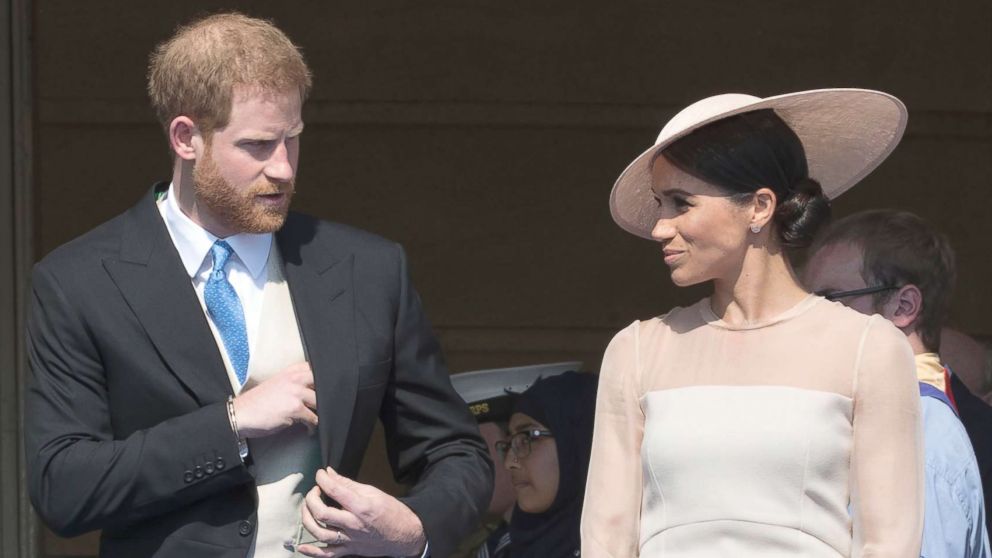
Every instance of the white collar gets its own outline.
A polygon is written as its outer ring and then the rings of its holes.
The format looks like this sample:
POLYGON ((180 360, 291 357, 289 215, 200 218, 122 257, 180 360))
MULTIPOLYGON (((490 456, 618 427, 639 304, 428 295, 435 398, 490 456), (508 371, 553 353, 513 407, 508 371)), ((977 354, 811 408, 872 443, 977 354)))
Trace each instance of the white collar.
MULTIPOLYGON (((198 273, 210 252, 211 247, 218 238, 191 220, 179 207, 174 192, 174 185, 170 184, 165 198, 162 202, 162 214, 188 275, 192 278, 198 273)), ((264 269, 272 243, 272 233, 255 234, 247 233, 239 233, 224 239, 231 247, 237 256, 246 267, 253 278, 257 278, 264 269)))

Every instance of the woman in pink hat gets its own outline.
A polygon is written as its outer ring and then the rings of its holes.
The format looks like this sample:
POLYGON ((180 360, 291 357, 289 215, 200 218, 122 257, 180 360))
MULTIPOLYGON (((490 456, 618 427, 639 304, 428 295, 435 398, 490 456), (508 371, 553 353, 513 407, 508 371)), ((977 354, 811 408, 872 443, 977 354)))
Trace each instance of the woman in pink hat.
POLYGON ((629 326, 616 335, 603 357, 593 447, 582 521, 583 557, 745 558, 808 557, 908 558, 918 556, 922 524, 922 446, 919 422, 919 397, 911 349, 900 331, 879 316, 866 316, 807 292, 798 282, 789 254, 807 246, 830 214, 830 202, 880 164, 900 140, 906 123, 906 108, 895 98, 873 90, 836 89, 803 92, 762 99, 744 95, 722 95, 701 100, 676 115, 663 129, 656 144, 634 160, 615 183, 610 202, 615 222, 631 233, 657 242, 676 286, 711 283, 712 295, 694 304, 629 326))

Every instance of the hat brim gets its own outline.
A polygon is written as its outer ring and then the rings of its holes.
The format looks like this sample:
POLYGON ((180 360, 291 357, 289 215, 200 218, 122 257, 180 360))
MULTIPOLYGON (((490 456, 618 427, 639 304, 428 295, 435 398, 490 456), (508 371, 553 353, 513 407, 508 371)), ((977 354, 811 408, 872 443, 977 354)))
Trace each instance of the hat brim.
POLYGON ((651 232, 659 216, 651 186, 651 164, 655 155, 680 138, 705 125, 733 115, 765 109, 773 109, 795 132, 804 146, 811 178, 818 181, 827 197, 833 199, 849 189, 875 169, 897 146, 904 133, 908 117, 907 108, 898 98, 882 92, 862 89, 822 89, 788 94, 762 99, 700 121, 659 142, 639 155, 620 175, 611 191, 610 206, 612 217, 624 230, 646 239, 652 239, 651 232))

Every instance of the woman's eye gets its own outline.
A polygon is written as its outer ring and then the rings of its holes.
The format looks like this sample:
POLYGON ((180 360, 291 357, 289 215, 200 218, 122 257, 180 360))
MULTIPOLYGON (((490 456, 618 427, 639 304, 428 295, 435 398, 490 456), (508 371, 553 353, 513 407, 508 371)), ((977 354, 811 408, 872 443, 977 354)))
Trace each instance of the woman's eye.
POLYGON ((689 208, 691 205, 685 198, 675 197, 674 199, 673 197, 675 208, 681 211, 689 208))
POLYGON ((266 148, 272 145, 274 141, 268 140, 252 140, 244 143, 245 146, 251 149, 261 149, 266 148))

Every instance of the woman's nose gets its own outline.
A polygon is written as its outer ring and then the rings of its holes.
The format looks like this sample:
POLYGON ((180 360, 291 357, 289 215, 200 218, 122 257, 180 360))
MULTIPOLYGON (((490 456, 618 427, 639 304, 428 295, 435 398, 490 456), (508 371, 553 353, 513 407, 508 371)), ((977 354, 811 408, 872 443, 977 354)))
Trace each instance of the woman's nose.
POLYGON ((660 218, 656 223, 652 230, 651 237, 658 241, 664 241, 669 240, 675 236, 675 228, 670 219, 660 218))
POLYGON ((512 449, 508 449, 503 456, 503 466, 508 470, 515 468, 519 468, 519 461, 516 455, 512 449))

